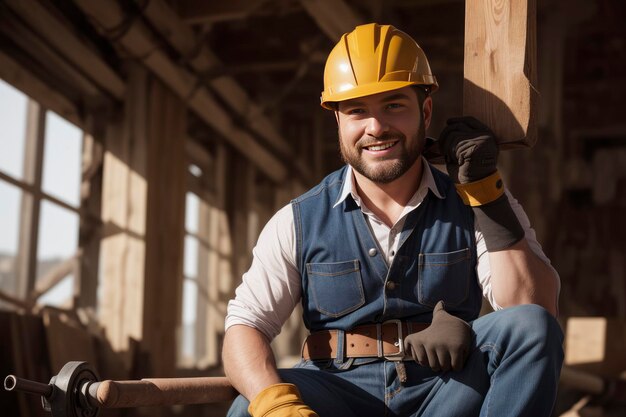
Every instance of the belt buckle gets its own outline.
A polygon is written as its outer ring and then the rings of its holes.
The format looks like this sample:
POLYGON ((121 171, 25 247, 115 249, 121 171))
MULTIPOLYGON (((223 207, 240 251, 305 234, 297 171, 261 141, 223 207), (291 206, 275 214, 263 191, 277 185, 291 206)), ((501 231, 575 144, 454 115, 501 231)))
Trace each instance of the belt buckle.
POLYGON ((378 329, 378 345, 379 357, 383 357, 387 360, 392 361, 402 361, 405 355, 404 344, 403 346, 402 324, 401 320, 397 319, 393 319, 383 322, 378 329), (395 323, 397 327, 397 339, 393 345, 398 347, 399 351, 395 353, 385 355, 384 352, 382 337, 382 327, 389 323, 395 323))

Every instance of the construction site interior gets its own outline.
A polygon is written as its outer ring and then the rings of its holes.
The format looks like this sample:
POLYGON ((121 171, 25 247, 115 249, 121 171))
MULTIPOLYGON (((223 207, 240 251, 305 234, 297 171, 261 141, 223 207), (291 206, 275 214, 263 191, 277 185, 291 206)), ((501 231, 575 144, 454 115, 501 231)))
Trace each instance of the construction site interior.
MULTIPOLYGON (((514 63, 523 61, 528 101, 524 103, 523 137, 504 138, 498 166, 508 187, 525 208, 544 250, 561 277, 559 322, 565 334, 565 361, 553 416, 605 417, 626 416, 626 392, 612 389, 626 380, 626 41, 626 2, 619 0, 108 0, 1 0, 0 13, 0 376, 13 375, 46 384, 69 361, 88 361, 102 380, 136 380, 144 378, 224 376, 220 355, 227 304, 251 262, 253 248, 263 226, 276 211, 341 166, 334 114, 319 107, 326 57, 341 35, 368 21, 391 24, 413 36, 427 54, 440 88, 434 95, 434 115, 428 134, 436 138, 449 118, 469 112, 463 97, 475 86, 468 54, 487 43, 499 66, 483 77, 513 77, 514 63), (490 10, 487 23, 476 20, 476 8, 490 10), (522 39, 521 49, 514 50, 513 39, 522 39)), ((224 416, 230 403, 222 401, 208 404, 102 409, 101 416, 224 416)), ((305 330, 298 307, 272 344, 279 366, 290 367, 299 359, 305 330)), ((0 415, 25 417, 49 415, 36 395, 0 390, 0 415)), ((487 109, 489 122, 514 109, 503 106, 487 109)))

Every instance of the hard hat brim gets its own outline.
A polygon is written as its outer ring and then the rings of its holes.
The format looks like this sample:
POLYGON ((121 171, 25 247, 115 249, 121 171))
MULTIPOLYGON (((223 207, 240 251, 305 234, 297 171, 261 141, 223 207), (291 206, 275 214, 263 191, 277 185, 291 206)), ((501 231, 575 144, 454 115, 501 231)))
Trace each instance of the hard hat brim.
POLYGON ((327 92, 322 92, 321 99, 321 106, 326 109, 335 111, 336 107, 332 105, 339 102, 358 98, 395 90, 414 85, 423 85, 431 87, 431 93, 437 90, 438 86, 433 76, 433 80, 429 82, 403 81, 391 81, 379 83, 372 83, 351 88, 345 91, 329 94, 324 94, 327 92))

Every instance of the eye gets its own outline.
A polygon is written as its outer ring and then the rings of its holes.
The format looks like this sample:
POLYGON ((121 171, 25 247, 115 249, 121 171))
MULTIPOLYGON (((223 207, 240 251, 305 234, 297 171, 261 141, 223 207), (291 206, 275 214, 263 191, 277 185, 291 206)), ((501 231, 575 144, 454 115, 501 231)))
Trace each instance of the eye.
POLYGON ((364 114, 365 110, 361 108, 353 108, 347 110, 346 113, 350 115, 359 115, 364 114))
POLYGON ((406 107, 401 103, 390 103, 385 107, 389 110, 393 110, 400 109, 406 107))

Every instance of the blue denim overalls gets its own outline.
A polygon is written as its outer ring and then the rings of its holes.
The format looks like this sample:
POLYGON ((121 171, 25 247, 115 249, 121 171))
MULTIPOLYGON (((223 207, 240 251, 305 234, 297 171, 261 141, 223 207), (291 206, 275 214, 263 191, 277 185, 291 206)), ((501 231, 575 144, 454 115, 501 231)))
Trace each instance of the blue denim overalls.
POLYGON ((443 300, 449 312, 467 321, 475 319, 480 311, 482 296, 476 277, 476 254, 473 213, 458 196, 450 179, 433 167, 425 165, 424 169, 431 169, 438 189, 444 198, 440 199, 429 192, 420 206, 408 215, 400 236, 400 243, 392 264, 388 265, 385 257, 372 234, 362 211, 350 196, 333 208, 341 192, 346 174, 346 167, 329 175, 317 186, 292 202, 294 214, 298 266, 302 276, 302 299, 304 323, 311 332, 326 329, 349 329, 361 324, 382 322, 391 319, 427 322, 431 321, 432 309, 439 300, 443 300), (386 285, 390 280, 396 285, 386 285))

